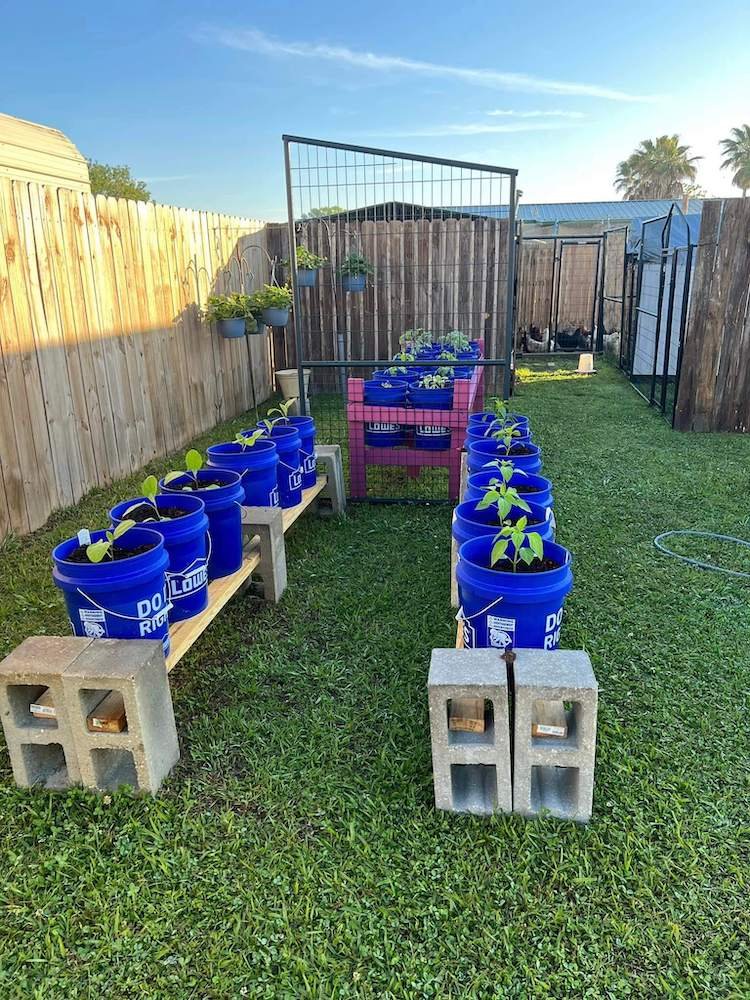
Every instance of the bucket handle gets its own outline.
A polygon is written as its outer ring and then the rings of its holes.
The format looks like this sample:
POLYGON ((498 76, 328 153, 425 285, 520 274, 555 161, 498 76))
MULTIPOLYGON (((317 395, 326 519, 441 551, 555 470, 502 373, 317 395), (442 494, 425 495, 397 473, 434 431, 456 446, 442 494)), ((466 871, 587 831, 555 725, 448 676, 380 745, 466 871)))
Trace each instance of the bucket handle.
MULTIPOLYGON (((142 621, 147 620, 136 616, 126 615, 107 608, 95 601, 91 596, 87 594, 80 588, 76 587, 77 592, 99 610, 106 614, 122 619, 132 621, 142 621)), ((168 599, 164 609, 168 614, 172 609, 174 604, 168 599)))
POLYGON ((284 462, 279 459, 279 464, 283 466, 291 472, 297 472, 302 471, 302 466, 298 465, 297 467, 293 467, 284 462))
POLYGON ((477 617, 485 614, 492 608, 503 600, 503 595, 490 602, 485 608, 484 608, 469 616, 465 616, 463 610, 463 606, 460 606, 454 620, 459 621, 469 621, 477 617))

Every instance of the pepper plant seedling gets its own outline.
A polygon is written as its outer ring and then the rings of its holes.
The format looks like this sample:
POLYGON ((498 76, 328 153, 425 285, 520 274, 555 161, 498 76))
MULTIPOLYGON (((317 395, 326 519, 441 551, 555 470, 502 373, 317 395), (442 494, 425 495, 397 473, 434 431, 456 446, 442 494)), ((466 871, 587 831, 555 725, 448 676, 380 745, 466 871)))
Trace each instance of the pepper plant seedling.
MULTIPOLYGON (((286 401, 279 403, 278 407, 272 408, 267 411, 267 417, 270 417, 274 414, 278 414, 278 416, 270 420, 271 425, 284 420, 288 421, 288 412, 297 401, 297 396, 286 401)), ((266 419, 263 423, 269 423, 266 419)))
MULTIPOLYGON (((150 505, 153 509, 153 514, 151 518, 147 518, 144 520, 169 520, 169 518, 163 518, 156 503, 156 497, 158 490, 158 482, 156 476, 150 474, 141 484, 141 491, 146 503, 150 505)), ((130 513, 143 505, 144 501, 140 501, 130 506, 124 513, 125 518, 130 513)))
POLYGON ((134 527, 136 522, 132 520, 123 520, 112 530, 106 530, 104 539, 89 544, 86 548, 86 553, 90 562, 95 563, 100 563, 107 555, 112 560, 114 559, 113 548, 115 541, 123 536, 130 528, 134 527))
MULTIPOLYGON (((192 479, 196 489, 199 485, 197 474, 202 468, 204 463, 202 455, 195 449, 190 449, 185 456, 185 470, 173 470, 166 474, 163 479, 164 485, 166 485, 187 473, 192 479)), ((219 489, 218 484, 206 484, 202 489, 219 489)), ((184 486, 183 491, 190 491, 190 486, 184 486)))
POLYGON ((499 521, 504 522, 510 511, 515 506, 530 513, 530 508, 524 499, 520 496, 515 488, 509 486, 509 482, 515 471, 511 462, 503 462, 500 467, 501 479, 492 479, 490 486, 477 504, 477 510, 484 510, 496 504, 499 521))
POLYGON ((264 437, 266 433, 270 433, 273 425, 271 421, 262 421, 264 428, 256 430, 251 434, 246 436, 239 432, 235 435, 235 442, 242 446, 243 451, 248 447, 253 447, 257 441, 264 437))
POLYGON ((519 562, 529 565, 538 560, 543 560, 543 540, 540 534, 536 532, 525 533, 524 530, 528 522, 526 517, 522 517, 513 525, 504 525, 494 538, 490 558, 490 566, 494 567, 500 561, 508 559, 511 564, 511 572, 517 572, 519 562), (511 542, 513 546, 512 554, 508 557, 508 549, 511 542))
POLYGON ((450 387, 450 381, 448 377, 444 375, 436 374, 434 375, 424 375, 420 380, 419 385, 421 388, 432 389, 438 389, 450 387))

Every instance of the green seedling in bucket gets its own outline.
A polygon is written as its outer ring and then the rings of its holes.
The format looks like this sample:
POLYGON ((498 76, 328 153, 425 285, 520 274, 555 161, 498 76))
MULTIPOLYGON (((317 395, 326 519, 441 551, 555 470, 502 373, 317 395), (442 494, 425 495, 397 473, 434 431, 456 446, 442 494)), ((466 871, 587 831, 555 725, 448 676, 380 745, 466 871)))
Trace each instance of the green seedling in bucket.
POLYGON ((435 373, 439 376, 451 377, 454 375, 454 371, 453 367, 447 366, 440 366, 435 373))
POLYGON ((540 534, 533 532, 527 533, 523 532, 528 522, 526 517, 522 517, 513 525, 504 525, 494 539, 489 563, 493 567, 498 563, 506 559, 510 564, 512 572, 516 573, 520 562, 530 566, 533 562, 543 560, 543 540, 540 534), (512 542, 513 548, 512 555, 508 556, 508 547, 512 542))
POLYGON ((521 436, 520 425, 516 423, 511 424, 507 423, 494 430, 493 431, 494 423, 488 426, 485 436, 493 438, 497 443, 502 445, 506 456, 510 454, 514 439, 521 436))
POLYGON ((265 434, 270 432, 273 426, 271 421, 262 421, 264 428, 255 431, 249 435, 244 435, 240 432, 237 433, 234 441, 242 446, 243 451, 249 447, 253 447, 257 441, 264 437, 265 434))
POLYGON ((503 522, 514 506, 530 513, 530 508, 524 499, 520 496, 515 488, 508 486, 509 482, 515 471, 513 465, 507 461, 500 464, 501 479, 493 479, 484 496, 477 502, 477 510, 484 510, 496 504, 499 521, 503 522))
POLYGON ((396 377, 407 374, 407 370, 405 367, 397 366, 392 366, 386 369, 385 368, 385 373, 391 376, 396 377))
POLYGON ((143 519, 147 522, 150 520, 169 520, 169 518, 163 517, 160 512, 156 503, 156 495, 158 491, 158 482, 156 476, 150 475, 141 483, 141 489, 144 499, 129 507, 124 513, 126 517, 131 512, 143 506, 144 501, 153 508, 153 516, 143 519))
POLYGON ((403 350, 394 355, 393 361, 406 362, 413 362, 415 358, 414 354, 405 350, 403 350))
POLYGON ((288 415, 289 411, 297 401, 297 396, 284 402, 281 402, 278 407, 268 409, 267 416, 272 418, 270 421, 267 419, 261 422, 268 426, 283 421, 288 421, 288 415), (272 417, 273 414, 278 414, 278 416, 272 417))
POLYGON ((448 332, 446 340, 454 349, 461 350, 465 350, 469 348, 469 338, 460 331, 456 330, 448 332))
MULTIPOLYGON (((195 449, 190 449, 185 456, 185 470, 172 470, 163 477, 164 486, 187 473, 193 481, 194 488, 199 488, 199 482, 197 474, 202 468, 204 463, 203 458, 200 453, 195 449)), ((218 484, 206 484, 202 489, 219 489, 218 484)), ((190 491, 190 486, 184 486, 183 491, 190 491)))
POLYGON ((450 384, 449 379, 444 375, 436 374, 434 375, 426 375, 422 377, 419 384, 421 388, 432 389, 438 389, 447 388, 450 384))
POLYGON ((93 563, 100 563, 107 555, 112 561, 114 558, 113 550, 114 542, 123 536, 130 528, 134 527, 136 522, 132 520, 123 520, 112 530, 105 531, 105 538, 87 545, 86 552, 89 561, 93 563))

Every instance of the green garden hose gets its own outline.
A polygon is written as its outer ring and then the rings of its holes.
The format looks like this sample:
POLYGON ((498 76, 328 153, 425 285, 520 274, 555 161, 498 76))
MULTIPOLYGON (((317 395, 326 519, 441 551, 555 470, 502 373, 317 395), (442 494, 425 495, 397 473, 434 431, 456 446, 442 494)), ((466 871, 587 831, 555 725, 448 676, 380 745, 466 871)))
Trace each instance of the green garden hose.
POLYGON ((731 536, 709 532, 693 530, 671 530, 656 536, 654 543, 658 550, 665 554, 697 567, 738 577, 750 578, 750 573, 726 568, 694 559, 674 552, 662 544, 662 540, 672 536, 692 536, 717 539, 723 541, 733 542, 750 549, 750 542, 731 536))

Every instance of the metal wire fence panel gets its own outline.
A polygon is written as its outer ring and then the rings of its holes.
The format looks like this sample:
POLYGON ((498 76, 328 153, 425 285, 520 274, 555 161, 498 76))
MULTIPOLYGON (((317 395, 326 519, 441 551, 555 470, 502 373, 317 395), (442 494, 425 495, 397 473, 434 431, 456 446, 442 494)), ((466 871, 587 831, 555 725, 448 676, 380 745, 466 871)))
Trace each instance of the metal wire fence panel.
POLYGON ((346 455, 351 497, 363 499, 448 499, 457 495, 460 454, 469 412, 483 406, 486 391, 508 397, 511 381, 515 247, 515 170, 287 136, 284 140, 288 208, 287 251, 294 295, 293 336, 302 412, 309 407, 317 423, 319 439, 342 444, 346 455))

